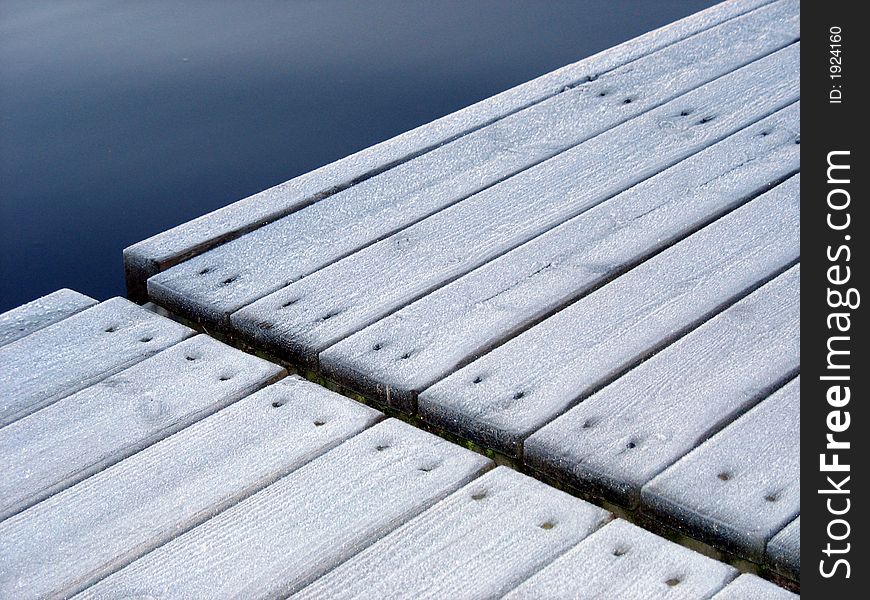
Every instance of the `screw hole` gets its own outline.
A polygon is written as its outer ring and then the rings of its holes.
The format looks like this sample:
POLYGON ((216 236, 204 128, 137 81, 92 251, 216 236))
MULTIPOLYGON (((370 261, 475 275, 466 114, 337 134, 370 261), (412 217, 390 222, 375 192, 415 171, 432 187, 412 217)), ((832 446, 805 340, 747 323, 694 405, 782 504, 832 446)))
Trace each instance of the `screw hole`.
POLYGON ((669 579, 665 582, 669 587, 673 587, 679 584, 682 581, 678 578, 674 577, 669 579))
POLYGON ((513 397, 516 400, 523 398, 525 396, 525 392, 524 391, 520 391, 516 393, 515 393, 513 397))
POLYGON ((605 91, 603 91, 598 94, 599 97, 605 97, 607 94, 607 92, 605 91))
POLYGON ((587 429, 592 427, 593 423, 594 422, 590 419, 588 419, 583 422, 582 427, 583 429, 587 429))
POLYGON ((712 116, 706 116, 701 119, 700 118, 699 124, 705 124, 713 120, 714 117, 712 116))
POLYGON ((375 447, 376 451, 381 452, 389 448, 389 445, 379 445, 375 447))
POLYGON ((623 100, 623 104, 630 104, 632 101, 632 99, 630 98, 626 98, 623 100))
POLYGON ((473 382, 474 384, 478 384, 482 382, 483 378, 480 376, 478 376, 474 378, 473 382))
POLYGON ((153 338, 149 336, 145 336, 145 337, 140 338, 140 342, 145 343, 152 341, 153 338))
POLYGON ((402 360, 406 360, 410 358, 412 353, 408 352, 404 354, 401 357, 402 360))
POLYGON ((188 355, 185 357, 187 361, 195 361, 196 359, 196 357, 189 355, 188 355))
POLYGON ((220 376, 219 379, 221 381, 226 381, 230 380, 232 376, 230 375, 222 375, 224 376, 220 376))
POLYGON ((616 557, 620 557, 626 554, 627 550, 620 548, 618 548, 614 550, 612 554, 616 557))
POLYGON ((774 502, 778 500, 778 496, 776 493, 772 493, 765 496, 765 500, 768 502, 774 502))
POLYGON ((324 425, 325 425, 325 421, 319 420, 315 420, 313 423, 315 427, 320 427, 324 425))
POLYGON ((727 472, 723 472, 718 474, 718 478, 723 481, 727 481, 731 479, 731 474, 727 472))
POLYGON ((692 111, 687 109, 682 111, 681 110, 680 116, 685 117, 690 115, 692 111))
POLYGON ((632 449, 636 448, 637 444, 635 443, 637 442, 631 441, 627 443, 626 446, 628 449, 632 449))
POLYGON ((376 343, 373 347, 373 351, 379 351, 383 348, 382 344, 378 343, 376 343))
POLYGON ((285 403, 284 401, 280 400, 278 401, 276 401, 272 402, 272 407, 274 408, 278 408, 282 407, 285 403))
POLYGON ((540 528, 545 530, 549 530, 553 529, 556 525, 552 522, 548 521, 540 525, 540 528))
POLYGON ((210 272, 211 269, 207 267, 202 269, 199 272, 200 275, 204 275, 210 272))
POLYGON ((797 138, 794 143, 797 145, 800 145, 801 141, 800 142, 800 138, 797 138))
POLYGON ((238 279, 237 275, 226 279, 222 281, 222 285, 228 285, 232 283, 238 279))
POLYGON ((281 304, 282 308, 287 308, 291 306, 296 303, 299 299, 291 299, 281 304))
POLYGON ((108 333, 111 333, 117 331, 117 328, 114 326, 108 326, 104 331, 108 333))
POLYGON ((478 501, 483 499, 487 496, 486 491, 483 491, 472 494, 471 499, 475 501, 478 501))

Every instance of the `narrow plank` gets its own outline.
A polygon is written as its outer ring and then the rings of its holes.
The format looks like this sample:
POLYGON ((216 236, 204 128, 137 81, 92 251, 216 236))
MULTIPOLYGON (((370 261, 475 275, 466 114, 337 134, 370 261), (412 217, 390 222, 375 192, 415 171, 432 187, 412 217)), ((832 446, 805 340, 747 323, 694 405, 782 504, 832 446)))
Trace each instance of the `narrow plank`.
POLYGON ((318 358, 324 375, 370 397, 409 412, 415 412, 417 394, 513 334, 576 299, 608 279, 745 201, 799 168, 799 102, 739 132, 466 275, 323 351, 318 358))
POLYGON ((68 289, 60 289, 0 315, 0 346, 3 346, 45 327, 58 322, 96 304, 96 300, 78 292, 68 289))
POLYGON ((391 419, 376 425, 185 534, 160 547, 83 592, 80 598, 115 598, 121 595, 140 595, 167 598, 209 597, 218 589, 224 597, 273 598, 293 593, 453 492, 492 465, 490 460, 404 423, 391 419))
POLYGON ((227 346, 205 335, 200 335, 180 343, 116 375, 0 429, 0 458, 9 466, 0 482, 0 518, 6 518, 130 455, 273 381, 284 373, 281 367, 227 346))
POLYGON ((228 314, 361 248, 586 140, 694 88, 795 41, 799 35, 799 8, 796 0, 781 1, 707 31, 599 77, 391 169, 162 273, 149 280, 149 297, 168 308, 211 325, 226 326, 228 314))
POLYGON ((646 531, 618 518, 584 540, 567 553, 505 596, 504 600, 583 598, 617 598, 621 600, 645 600, 651 598, 666 598, 676 600, 702 600, 719 591, 738 574, 736 569, 646 531))
POLYGON ((121 298, 113 298, 33 333, 15 343, 0 347, 0 427, 34 412, 62 398, 87 387, 160 351, 192 335, 193 330, 157 315, 121 298))
POLYGON ((147 239, 124 250, 127 287, 130 297, 141 302, 146 300, 146 279, 188 258, 284 216, 292 211, 328 196, 399 164, 557 94, 591 77, 608 71, 767 4, 771 0, 733 0, 716 6, 513 88, 369 148, 147 239))
POLYGON ((0 524, 0 595, 20 599, 70 596, 308 462, 381 419, 380 413, 301 379, 289 377, 238 402, 0 524))
POLYGON ((800 581, 800 515, 772 538, 767 546, 767 562, 778 572, 797 581, 800 581))
POLYGON ((800 366, 800 269, 799 264, 726 310, 535 433, 524 444, 524 462, 539 473, 544 473, 580 489, 634 509, 639 504, 641 487, 718 430, 796 375, 800 366))
POLYGON ((690 330, 798 260, 799 253, 799 176, 795 176, 599 289, 424 391, 419 397, 418 412, 429 423, 508 454, 519 456, 525 438, 630 367, 690 330))
POLYGON ((314 363, 320 351, 420 297, 600 203, 614 195, 797 99, 798 83, 796 74, 797 44, 732 73, 480 193, 290 285, 231 315, 234 332, 297 363, 314 363), (757 97, 759 102, 745 103, 746 96, 757 97))
POLYGON ((711 600, 797 600, 799 596, 789 591, 763 579, 753 574, 743 574, 714 596, 711 600))
POLYGON ((294 595, 293 599, 392 598, 422 599, 427 598, 495 598, 501 596, 601 526, 610 516, 606 511, 505 467, 499 467, 461 489, 294 595))
POLYGON ((800 381, 798 377, 742 416, 646 485, 642 491, 642 510, 657 517, 664 522, 703 541, 723 547, 747 558, 760 562, 768 540, 800 513, 800 447, 799 443, 800 419, 800 381))

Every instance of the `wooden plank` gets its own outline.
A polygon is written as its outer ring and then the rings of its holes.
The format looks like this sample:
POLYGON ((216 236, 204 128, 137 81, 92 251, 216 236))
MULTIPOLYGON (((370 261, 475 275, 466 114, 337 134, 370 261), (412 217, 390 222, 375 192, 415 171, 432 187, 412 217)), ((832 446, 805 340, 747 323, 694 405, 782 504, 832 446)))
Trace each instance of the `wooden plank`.
POLYGON ((778 572, 797 581, 800 581, 800 515, 772 538, 767 546, 767 562, 778 572))
POLYGON ((800 596, 763 579, 753 574, 747 574, 742 575, 714 596, 711 600, 797 600, 800 596))
POLYGON ((96 304, 94 299, 69 289, 61 289, 51 293, 0 315, 0 346, 3 346, 45 327, 58 322, 96 304))
POLYGON ((157 315, 121 298, 113 298, 33 333, 15 343, 0 347, 0 426, 13 422, 79 390, 83 389, 164 349, 192 335, 193 330, 157 315))
POLYGON ((535 433, 524 443, 524 462, 534 469, 585 491, 632 508, 639 504, 641 487, 718 430, 796 375, 800 367, 800 269, 799 264, 726 310, 535 433))
POLYGON ((749 559, 760 561, 768 540, 800 513, 800 409, 800 381, 798 377, 742 416, 650 482, 642 490, 642 510, 657 517, 672 527, 688 533, 697 539, 725 548, 749 559))
POLYGON ((799 175, 729 214, 549 318, 424 391, 419 397, 418 412, 427 422, 510 455, 519 456, 526 437, 652 353, 670 343, 795 262, 799 255, 799 175))
POLYGON ((97 384, 0 429, 0 458, 9 466, 0 482, 0 518, 8 517, 136 452, 273 381, 285 372, 278 366, 227 346, 204 334, 185 341, 97 384))
POLYGON ((70 596, 294 470, 381 419, 381 413, 292 376, 266 388, 238 402, 0 524, 0 596, 20 599, 70 596))
POLYGON ((499 467, 461 489, 294 595, 293 599, 348 598, 493 598, 500 597, 599 527, 610 517, 606 511, 505 467, 499 467))
POLYGON ((503 182, 321 270, 231 315, 234 332, 297 363, 315 362, 318 352, 420 297, 605 200, 798 98, 798 83, 796 74, 797 44, 709 84, 503 182), (758 97, 759 102, 745 103, 746 96, 758 97))
POLYGON ((704 599, 720 590, 737 575, 736 569, 660 537, 618 518, 582 541, 577 546, 505 596, 503 600, 583 598, 611 598, 623 600, 645 600, 651 598, 663 598, 687 600, 704 599))
POLYGON ((153 277, 148 284, 150 298, 170 309, 211 325, 227 327, 230 313, 411 224, 564 151, 631 118, 795 41, 799 35, 797 0, 785 0, 729 22, 608 73, 407 162, 153 277))
POLYGON ((160 547, 83 592, 81 598, 116 598, 120 595, 151 595, 163 598, 209 597, 218 589, 224 597, 282 597, 301 588, 459 488, 491 465, 490 460, 404 423, 391 419, 376 425, 185 534, 160 547))
POLYGON ((512 335, 576 299, 617 274, 750 198, 799 168, 799 102, 735 134, 466 275, 323 351, 319 357, 320 369, 328 377, 377 400, 414 413, 418 393, 512 335))
POLYGON ((145 282, 151 276, 190 257, 284 216, 292 211, 342 190, 399 164, 555 95, 593 76, 601 74, 764 5, 771 0, 735 0, 723 3, 578 62, 559 69, 340 160, 145 240, 126 249, 124 253, 127 287, 131 298, 141 301, 146 299, 145 282))

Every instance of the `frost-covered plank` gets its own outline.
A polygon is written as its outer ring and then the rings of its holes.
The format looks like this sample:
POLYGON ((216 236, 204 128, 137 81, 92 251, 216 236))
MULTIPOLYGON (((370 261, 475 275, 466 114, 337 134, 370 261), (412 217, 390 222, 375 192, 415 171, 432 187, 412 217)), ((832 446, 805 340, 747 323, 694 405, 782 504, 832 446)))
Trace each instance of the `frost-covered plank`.
POLYGON ((499 467, 463 488, 330 572, 294 596, 293 599, 346 598, 473 598, 496 598, 508 591, 598 528, 610 516, 606 511, 505 467, 499 467))
POLYGON ((705 542, 720 546, 753 560, 760 560, 768 540, 800 513, 800 380, 799 376, 769 397, 651 481, 642 490, 642 510, 654 515, 667 524, 705 542))
POLYGON ((61 289, 6 312, 0 315, 0 346, 5 345, 64 319, 96 304, 96 300, 80 293, 69 289, 61 289))
POLYGON ((795 176, 604 286, 424 391, 418 401, 418 412, 427 422, 511 455, 519 455, 523 439, 640 360, 688 331, 799 259, 799 176, 795 176))
MULTIPOLYGON (((359 249, 563 151, 675 97, 796 40, 799 35, 797 0, 785 0, 741 17, 599 77, 416 158, 155 276, 148 284, 150 298, 175 311, 210 324, 225 326, 230 313, 359 249)), ((401 248, 405 254, 412 250, 406 245, 401 248)))
POLYGON ((796 266, 731 307, 532 435, 524 444, 524 462, 533 469, 626 506, 636 507, 642 486, 729 422, 796 375, 800 365, 800 266, 796 266))
POLYGON ((137 300, 145 301, 145 282, 151 276, 181 261, 283 216, 296 209, 321 199, 378 173, 555 95, 593 76, 604 73, 766 4, 770 0, 736 0, 723 3, 578 62, 564 67, 386 141, 138 243, 124 251, 128 292, 137 300))
POLYGON ((739 577, 714 596, 711 600, 797 600, 799 596, 753 574, 746 573, 739 577))
POLYGON ((467 199, 315 273, 231 315, 232 328, 254 343, 299 362, 315 362, 318 352, 414 300, 574 216, 777 109, 796 100, 799 92, 796 71, 799 48, 796 44, 632 120, 554 158, 467 199), (758 98, 757 102, 745 103, 746 96, 758 98))
POLYGON ((164 599, 173 598, 211 597, 216 589, 222 596, 244 598, 281 597, 301 588, 459 488, 492 464, 488 459, 399 421, 385 420, 185 534, 160 547, 82 593, 82 598, 114 598, 129 595, 156 596, 164 599))
POLYGON ((574 548, 504 597, 507 600, 535 600, 575 598, 610 598, 624 600, 646 600, 652 598, 665 598, 677 600, 701 600, 720 590, 737 575, 736 569, 660 537, 618 518, 581 542, 574 548))
POLYGON ((175 322, 157 315, 121 298, 113 298, 37 331, 18 341, 0 348, 0 427, 40 409, 63 397, 83 389, 192 335, 193 331, 175 322))
POLYGON ((180 343, 142 362, 37 412, 0 429, 0 460, 7 467, 0 481, 0 518, 5 518, 87 477, 252 392, 280 376, 283 368, 225 345, 204 334, 180 343))
POLYGON ((615 274, 704 224, 799 168, 799 102, 739 132, 428 295, 320 353, 320 369, 331 379, 379 400, 413 413, 418 393, 515 332, 589 291, 615 274))
POLYGON ((767 546, 767 561, 779 572, 796 580, 800 581, 800 515, 772 538, 767 546))
POLYGON ((0 596, 20 599, 70 596, 306 463, 381 419, 381 413, 293 376, 268 387, 19 514, 0 524, 0 596))

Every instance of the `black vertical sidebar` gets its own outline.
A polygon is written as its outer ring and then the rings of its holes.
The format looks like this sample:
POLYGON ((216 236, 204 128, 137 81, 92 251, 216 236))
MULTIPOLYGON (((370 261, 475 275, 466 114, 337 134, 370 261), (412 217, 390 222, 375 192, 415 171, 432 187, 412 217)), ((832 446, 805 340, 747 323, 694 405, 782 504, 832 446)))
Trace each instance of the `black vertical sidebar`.
POLYGON ((802 264, 801 489, 801 595, 805 598, 864 598, 870 596, 870 563, 867 558, 870 532, 866 529, 868 474, 866 465, 870 448, 870 413, 867 409, 870 368, 865 300, 868 259, 864 237, 868 230, 867 165, 868 96, 866 92, 868 23, 858 13, 859 2, 803 2, 801 35, 802 133, 802 227, 801 258, 802 264))

